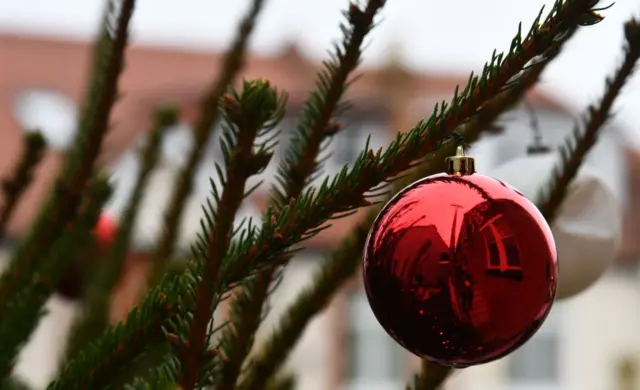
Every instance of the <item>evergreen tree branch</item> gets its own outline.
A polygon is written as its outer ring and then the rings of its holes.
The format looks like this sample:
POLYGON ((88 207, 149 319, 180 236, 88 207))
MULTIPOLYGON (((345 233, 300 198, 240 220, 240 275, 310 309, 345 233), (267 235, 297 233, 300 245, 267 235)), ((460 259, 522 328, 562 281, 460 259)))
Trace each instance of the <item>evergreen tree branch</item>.
POLYGON ((21 196, 28 187, 33 178, 33 174, 35 169, 42 159, 46 146, 46 142, 43 136, 40 132, 30 132, 24 135, 24 149, 21 157, 13 171, 13 177, 3 180, 2 185, 2 189, 4 193, 4 201, 0 210, 0 242, 5 236, 7 226, 21 196))
POLYGON ((569 185, 577 173, 591 147, 595 145, 600 131, 610 116, 610 113, 616 98, 620 93, 624 85, 632 73, 640 55, 640 27, 637 20, 631 19, 624 25, 624 29, 626 41, 624 49, 625 55, 622 63, 613 76, 606 79, 606 85, 604 94, 598 105, 592 105, 588 107, 584 120, 584 132, 577 124, 572 136, 560 150, 561 154, 561 161, 555 169, 549 184, 549 190, 541 195, 538 202, 541 213, 548 221, 553 221, 566 195, 569 185))
POLYGON ((211 182, 216 211, 211 206, 204 212, 207 223, 208 241, 203 237, 194 253, 200 253, 197 259, 203 266, 196 265, 196 273, 198 280, 194 295, 194 305, 186 336, 182 345, 175 350, 181 364, 181 371, 177 381, 182 389, 200 388, 202 379, 209 374, 203 375, 215 355, 208 350, 210 338, 209 324, 221 295, 222 280, 224 273, 222 261, 231 241, 235 216, 245 196, 245 184, 247 179, 260 172, 267 166, 272 155, 271 146, 263 144, 255 152, 254 143, 258 135, 266 134, 276 126, 283 116, 286 99, 282 97, 265 81, 245 82, 241 93, 234 92, 225 95, 221 104, 226 126, 223 136, 222 149, 224 153, 226 170, 225 175, 219 174, 223 189, 219 192, 214 182, 211 182))
MULTIPOLYGON (((278 170, 277 179, 282 189, 276 185, 272 190, 272 204, 276 207, 281 207, 289 200, 298 197, 313 175, 320 167, 318 157, 322 143, 340 129, 339 125, 331 120, 341 111, 341 101, 348 85, 348 79, 360 62, 364 39, 373 27, 374 18, 385 3, 380 0, 374 0, 368 2, 363 10, 353 2, 344 14, 348 21, 348 26, 341 24, 344 35, 341 45, 336 47, 329 61, 324 62, 324 68, 317 76, 316 87, 307 100, 291 144, 278 170)), ((231 322, 222 335, 220 345, 225 357, 221 374, 221 389, 230 390, 234 389, 243 364, 252 347, 255 334, 264 316, 263 310, 269 291, 269 287, 275 276, 280 275, 281 270, 276 267, 269 267, 259 272, 257 276, 247 281, 231 306, 231 322)))
POLYGON ((69 257, 81 250, 86 248, 93 242, 90 231, 97 221, 101 210, 111 193, 111 189, 106 178, 98 176, 90 185, 86 195, 86 200, 81 215, 53 246, 51 251, 47 256, 42 268, 27 285, 21 286, 20 290, 12 292, 13 299, 7 302, 2 316, 10 320, 0 321, 0 338, 3 342, 0 352, 0 380, 6 379, 10 373, 20 349, 28 340, 31 334, 35 330, 44 311, 44 306, 53 293, 57 283, 62 277, 69 261, 69 257))
POLYGON ((129 369, 132 364, 145 355, 147 351, 155 345, 165 342, 163 326, 176 319, 182 301, 180 295, 186 289, 188 276, 182 275, 171 279, 163 279, 159 285, 149 293, 143 303, 132 310, 125 321, 110 327, 97 339, 77 354, 64 368, 56 380, 48 386, 47 390, 91 390, 110 389, 112 384, 129 369))
MULTIPOLYGON (((502 56, 497 57, 499 65, 490 68, 482 79, 472 78, 472 83, 462 97, 456 96, 451 109, 434 112, 430 119, 421 123, 408 133, 400 135, 383 154, 381 149, 376 156, 370 150, 362 154, 351 171, 343 171, 330 184, 326 181, 320 189, 307 191, 296 202, 292 202, 276 215, 272 210, 263 223, 263 228, 258 235, 249 233, 233 245, 234 249, 224 262, 235 266, 225 278, 228 285, 241 280, 248 274, 248 270, 278 255, 287 255, 286 248, 317 232, 317 228, 334 213, 345 211, 365 203, 362 195, 367 190, 411 167, 413 162, 439 145, 443 137, 463 123, 491 98, 503 90, 512 77, 517 76, 532 58, 545 52, 545 48, 561 35, 578 24, 584 23, 584 17, 589 14, 593 1, 574 0, 570 3, 557 3, 552 14, 542 26, 536 25, 522 45, 516 44, 510 54, 502 62, 502 56), (436 129, 441 131, 439 139, 433 140, 436 129)), ((183 287, 183 293, 189 292, 193 285, 193 280, 183 287)))
MULTIPOLYGON (((480 108, 497 95, 505 90, 509 81, 517 81, 522 69, 536 56, 543 55, 554 42, 576 26, 584 23, 585 15, 591 15, 591 8, 594 2, 575 0, 569 3, 558 2, 544 24, 540 26, 537 21, 522 45, 519 33, 509 54, 502 60, 503 55, 494 58, 493 66, 488 65, 481 79, 472 77, 470 84, 459 98, 456 92, 451 109, 435 110, 431 117, 407 133, 401 134, 382 154, 382 149, 375 155, 369 150, 362 153, 351 171, 344 170, 330 183, 326 180, 318 190, 311 189, 277 213, 271 208, 264 220, 259 235, 250 230, 239 240, 233 243, 230 253, 224 260, 224 265, 234 265, 225 270, 224 280, 227 287, 243 279, 254 269, 270 260, 286 259, 290 253, 286 249, 318 232, 318 227, 336 213, 346 212, 368 203, 363 195, 366 191, 411 167, 415 161, 438 147, 444 137, 464 123, 480 108), (437 129, 441 135, 439 139, 433 135, 437 129)), ((185 292, 190 292, 198 278, 194 278, 185 292)))
POLYGON ((472 77, 465 91, 460 95, 456 92, 450 106, 445 103, 438 105, 430 117, 406 133, 400 133, 397 138, 385 151, 381 149, 375 154, 370 149, 362 152, 351 170, 345 169, 329 181, 328 179, 317 189, 308 190, 281 210, 270 208, 258 235, 247 235, 235 244, 226 261, 235 266, 228 280, 230 284, 240 281, 253 271, 269 262, 273 265, 286 259, 287 250, 295 244, 312 236, 322 229, 322 224, 338 215, 351 212, 360 207, 371 204, 366 199, 365 193, 412 167, 416 161, 439 147, 445 138, 454 130, 465 123, 497 95, 516 85, 525 67, 538 56, 545 54, 547 49, 578 25, 583 24, 586 17, 592 13, 593 0, 573 0, 565 3, 558 1, 542 26, 536 21, 526 40, 522 42, 520 33, 514 38, 511 50, 504 60, 502 54, 493 56, 492 64, 487 64, 481 78, 472 77))
POLYGON ((120 278, 125 258, 130 245, 131 234, 133 229, 139 204, 144 194, 149 177, 157 162, 162 136, 165 130, 177 121, 177 111, 173 108, 163 107, 156 110, 154 122, 150 137, 142 153, 140 173, 129 202, 124 212, 114 241, 103 258, 96 266, 96 270, 90 270, 91 275, 84 304, 84 313, 75 326, 75 331, 71 332, 72 337, 69 348, 68 356, 73 356, 90 342, 98 337, 109 324, 108 312, 111 293, 120 278))
POLYGON ((240 24, 235 41, 225 56, 220 73, 217 78, 203 96, 200 103, 200 115, 194 127, 194 145, 188 156, 187 162, 178 179, 164 217, 164 231, 152 256, 151 286, 155 284, 165 272, 166 264, 174 249, 181 218, 186 200, 192 189, 194 173, 212 133, 214 124, 219 120, 218 102, 243 66, 245 53, 249 38, 254 29, 257 18, 264 4, 264 0, 252 0, 251 7, 248 13, 240 24))
MULTIPOLYGON (((314 284, 300 294, 295 301, 284 313, 280 324, 273 332, 252 361, 244 380, 239 388, 243 390, 260 389, 264 383, 262 378, 268 378, 281 367, 290 352, 296 344, 310 320, 325 307, 333 295, 343 283, 354 275, 360 265, 362 250, 370 227, 382 207, 381 205, 369 211, 366 217, 339 246, 332 254, 329 260, 321 266, 314 279, 314 284)), ((495 127, 495 122, 501 114, 516 105, 530 88, 535 85, 546 66, 556 57, 564 43, 571 37, 575 29, 561 40, 557 41, 535 65, 529 66, 523 73, 517 84, 500 94, 488 103, 483 109, 460 128, 465 140, 471 144, 484 131, 488 131, 495 127)), ((445 158, 453 154, 456 146, 452 143, 446 143, 443 147, 428 155, 422 163, 409 174, 397 181, 394 192, 398 191, 415 180, 443 171, 445 158)), ((430 367, 428 362, 424 367, 430 367)))
POLYGON ((124 50, 126 46, 128 25, 133 11, 135 0, 123 0, 119 9, 110 2, 96 53, 93 83, 89 86, 86 104, 81 116, 78 135, 75 144, 68 154, 61 174, 54 186, 52 196, 45 204, 30 233, 14 252, 8 269, 0 278, 0 308, 10 300, 12 292, 19 291, 20 287, 25 285, 34 272, 43 253, 47 253, 66 225, 75 219, 82 194, 87 182, 92 175, 95 161, 98 156, 103 138, 107 131, 110 112, 117 95, 117 81, 123 65, 124 50), (110 19, 116 19, 115 24, 110 19))

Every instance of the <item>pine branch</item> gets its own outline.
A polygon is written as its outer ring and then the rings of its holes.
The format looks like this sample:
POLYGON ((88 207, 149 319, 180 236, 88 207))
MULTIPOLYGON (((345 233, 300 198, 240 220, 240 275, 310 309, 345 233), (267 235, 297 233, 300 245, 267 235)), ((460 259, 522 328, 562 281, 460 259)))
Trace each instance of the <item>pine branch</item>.
POLYGON ((222 261, 231 241, 235 216, 245 196, 245 184, 247 179, 263 170, 268 164, 272 155, 270 145, 262 145, 254 151, 254 143, 258 135, 266 134, 276 126, 283 116, 286 99, 282 97, 265 81, 245 82, 241 93, 233 92, 224 96, 221 104, 226 125, 224 130, 222 148, 225 159, 226 173, 222 175, 221 168, 217 167, 222 184, 222 192, 218 191, 214 182, 210 182, 217 211, 210 206, 205 212, 207 239, 203 236, 193 254, 198 254, 197 263, 205 263, 196 266, 197 284, 194 294, 195 303, 189 325, 181 346, 175 350, 182 366, 178 381, 182 389, 191 389, 200 387, 204 376, 201 371, 205 371, 214 356, 208 349, 210 335, 209 324, 220 298, 224 272, 222 261))
POLYGON ((218 102, 234 80, 243 65, 245 53, 249 38, 255 26, 256 20, 263 6, 264 0, 252 0, 251 8, 239 26, 236 39, 224 59, 220 73, 203 97, 200 103, 200 115, 194 127, 194 146, 190 153, 186 164, 178 179, 166 212, 164 218, 164 231, 152 256, 152 268, 150 284, 154 285, 164 274, 167 262, 173 252, 184 207, 187 198, 192 189, 194 173, 211 136, 213 126, 219 120, 218 102))
POLYGON ((486 65, 482 78, 471 77, 469 85, 461 95, 455 94, 450 107, 445 103, 438 105, 429 119, 421 122, 407 133, 400 133, 395 141, 384 151, 380 150, 375 154, 370 150, 362 152, 351 170, 345 169, 329 181, 325 180, 320 188, 307 191, 282 210, 269 209, 259 235, 248 235, 235 244, 226 262, 235 266, 228 280, 231 284, 241 280, 256 269, 269 263, 273 265, 286 259, 289 247, 316 234, 329 219, 369 204, 364 194, 415 165, 416 161, 439 147, 444 139, 454 130, 466 122, 496 96, 516 84, 524 68, 533 59, 546 53, 553 43, 585 20, 586 15, 591 15, 590 7, 594 4, 594 0, 573 0, 567 3, 557 2, 543 26, 536 23, 522 45, 520 33, 516 36, 509 54, 502 60, 503 55, 494 56, 493 65, 486 65))
POLYGON ((18 291, 20 287, 25 285, 34 272, 43 253, 47 253, 65 226, 75 219, 83 190, 93 173, 94 162, 98 156, 103 138, 107 131, 109 115, 117 95, 117 81, 123 65, 123 58, 126 45, 128 24, 132 14, 135 0, 123 0, 118 14, 110 2, 111 8, 106 16, 102 34, 96 50, 94 81, 88 90, 87 103, 82 113, 77 140, 67 156, 61 175, 54 186, 52 196, 44 206, 30 233, 14 252, 8 269, 0 278, 0 308, 10 300, 12 292, 18 291), (115 27, 110 19, 116 19, 115 27))
POLYGON ((10 373, 20 349, 28 340, 30 336, 37 326, 41 317, 44 313, 44 305, 51 296, 57 283, 62 277, 70 258, 69 255, 73 255, 86 248, 92 243, 91 230, 97 221, 103 206, 111 193, 111 189, 105 177, 97 177, 90 186, 87 192, 82 213, 78 219, 54 244, 50 253, 45 256, 45 261, 41 270, 33 276, 32 281, 26 285, 21 286, 20 290, 12 292, 12 299, 6 303, 3 317, 10 319, 0 322, 0 339, 3 343, 0 352, 0 380, 5 379, 10 373))
POLYGON ((98 337, 109 324, 108 316, 111 293, 120 278, 126 254, 129 248, 131 236, 139 204, 145 192, 149 176, 157 162, 162 136, 165 130, 177 121, 177 111, 173 108, 163 107, 156 110, 153 128, 150 137, 142 154, 140 172, 130 200, 124 212, 114 241, 105 255, 91 272, 83 315, 75 326, 75 331, 70 333, 72 337, 68 351, 68 356, 73 356, 90 342, 98 337))
MULTIPOLYGON (((233 266, 224 277, 227 287, 244 278, 253 269, 269 260, 273 261, 288 255, 287 248, 317 232, 317 228, 333 214, 348 210, 366 203, 362 195, 367 190, 411 167, 413 162, 431 151, 439 145, 443 137, 462 124, 489 100, 504 90, 508 81, 519 74, 522 68, 537 55, 544 54, 546 49, 564 33, 584 22, 585 15, 589 15, 593 1, 575 0, 569 3, 558 2, 543 26, 535 25, 525 42, 518 46, 519 34, 511 54, 502 61, 502 55, 494 58, 494 64, 481 79, 473 78, 471 84, 460 97, 456 96, 451 109, 434 112, 429 120, 419 123, 417 127, 404 134, 400 134, 397 140, 390 145, 384 153, 380 150, 376 156, 370 151, 361 154, 352 170, 340 173, 329 185, 326 180, 320 189, 307 191, 296 201, 291 203, 277 214, 272 210, 264 221, 260 234, 249 233, 233 244, 231 255, 225 257, 224 264, 233 266), (432 134, 439 129, 440 139, 432 134)), ((183 287, 182 294, 188 293, 195 284, 193 280, 183 287)))
POLYGON ((569 185, 577 173, 590 149, 594 146, 601 130, 608 119, 615 100, 620 93, 625 83, 632 73, 640 55, 640 27, 637 20, 631 19, 624 25, 624 29, 626 41, 624 49, 625 55, 623 62, 612 78, 608 77, 604 94, 598 105, 590 105, 584 119, 584 131, 581 132, 579 125, 576 126, 572 139, 568 139, 564 147, 560 149, 561 155, 561 161, 555 169, 549 184, 549 190, 541 195, 538 202, 541 213, 549 221, 553 221, 566 195, 569 185))
MULTIPOLYGON (((264 383, 262 378, 268 378, 282 365, 311 319, 325 307, 333 295, 343 283, 354 275, 360 263, 362 251, 370 227, 382 206, 371 209, 365 218, 332 254, 329 260, 323 264, 314 279, 314 284, 298 296, 296 300, 284 313, 279 327, 275 329, 251 364, 240 389, 245 390, 261 388, 264 383)), ((487 131, 495 127, 494 123, 502 113, 515 106, 538 80, 546 65, 560 53, 562 44, 570 38, 573 32, 558 40, 536 64, 528 67, 514 86, 500 94, 492 100, 475 116, 460 129, 466 141, 472 143, 483 131, 487 131)), ((455 145, 448 143, 427 157, 424 162, 411 173, 396 182, 396 192, 415 180, 440 172, 444 169, 444 159, 454 153, 455 145)))
POLYGON ((2 182, 2 189, 4 193, 4 201, 0 213, 0 241, 5 237, 7 226, 21 196, 28 187, 33 178, 33 172, 42 159, 46 146, 46 142, 43 136, 40 132, 29 132, 24 137, 24 149, 21 157, 13 171, 13 177, 2 182))
POLYGON ((145 355, 145 353, 155 345, 166 342, 163 330, 163 326, 175 319, 182 303, 180 293, 186 290, 188 275, 183 275, 170 279, 163 279, 159 285, 147 295, 143 303, 132 310, 125 322, 110 327, 97 339, 77 354, 64 368, 56 380, 47 387, 48 390, 92 390, 109 389, 113 383, 129 369, 132 364, 145 355))
MULTIPOLYGON (((280 166, 276 177, 282 188, 275 186, 272 190, 272 204, 276 207, 282 207, 286 202, 299 196, 314 174, 320 167, 318 157, 322 143, 340 129, 339 125, 331 120, 341 111, 341 101, 348 85, 348 79, 360 62, 363 41, 372 28, 374 18, 384 4, 383 0, 368 1, 364 9, 359 8, 355 3, 351 3, 348 11, 344 12, 350 25, 340 25, 344 35, 341 46, 336 46, 330 60, 324 63, 324 68, 317 76, 316 87, 307 100, 291 144, 280 166)), ((252 347, 255 334, 264 316, 263 309, 273 279, 281 274, 280 269, 276 267, 263 269, 257 276, 245 282, 239 296, 232 305, 230 326, 223 332, 219 347, 226 357, 222 368, 221 389, 233 390, 244 362, 252 347)))

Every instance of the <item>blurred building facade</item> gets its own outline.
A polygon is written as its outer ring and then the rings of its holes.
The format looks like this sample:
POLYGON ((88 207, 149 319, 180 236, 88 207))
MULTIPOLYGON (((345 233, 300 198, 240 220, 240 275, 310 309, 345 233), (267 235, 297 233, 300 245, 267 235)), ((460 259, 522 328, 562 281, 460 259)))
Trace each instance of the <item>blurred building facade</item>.
MULTIPOLYGON (((640 274, 637 267, 640 251, 640 152, 627 149, 615 128, 605 130, 587 162, 607 173, 607 181, 625 209, 624 239, 618 262, 595 286, 572 300, 557 303, 549 319, 533 340, 509 357, 494 363, 457 372, 446 387, 451 390, 617 390, 621 369, 640 365, 640 274)), ((133 280, 146 270, 144 258, 158 237, 162 214, 175 178, 192 143, 189 126, 196 116, 198 97, 218 73, 221 55, 179 49, 135 46, 128 50, 125 70, 120 83, 122 96, 113 114, 113 126, 105 143, 100 163, 110 169, 118 186, 108 210, 118 215, 126 203, 139 169, 136 149, 149 130, 154 107, 169 101, 180 105, 182 123, 169 131, 163 145, 163 158, 154 173, 140 211, 129 266, 129 278, 133 280)), ((9 236, 17 239, 23 235, 36 214, 60 166, 63 151, 73 140, 78 107, 83 98, 90 52, 88 43, 23 36, 0 35, 0 58, 4 59, 0 77, 0 175, 4 178, 20 155, 23 130, 40 127, 52 147, 37 171, 32 187, 25 195, 10 225, 9 236)), ((291 368, 299 373, 299 389, 382 390, 404 388, 407 378, 418 368, 419 360, 402 350, 380 327, 370 311, 359 277, 354 277, 311 324, 290 359, 291 368)), ((362 78, 348 91, 353 107, 342 119, 348 126, 330 145, 332 156, 325 165, 328 175, 354 161, 370 135, 372 149, 388 144, 398 130, 407 130, 429 113, 436 102, 449 99, 456 85, 466 84, 466 76, 414 73, 391 61, 387 68, 363 70, 362 78)), ((241 77, 266 78, 290 95, 290 110, 281 127, 283 136, 272 163, 263 175, 267 189, 296 118, 313 83, 318 64, 307 59, 292 45, 276 56, 250 56, 241 77)), ((341 220, 305 244, 306 250, 290 263, 280 287, 272 297, 270 314, 258 336, 258 342, 277 323, 279 315, 309 282, 329 251, 344 238, 363 213, 341 220)), ((529 112, 522 108, 507 113, 501 121, 505 132, 477 142, 478 170, 489 169, 524 153, 532 138, 529 112)), ((552 97, 534 91, 527 96, 545 140, 553 146, 560 144, 573 128, 574 114, 552 97)), ((207 178, 214 174, 213 163, 221 160, 218 146, 212 141, 201 164, 182 225, 180 247, 185 250, 199 228, 200 204, 209 193, 207 178)), ((115 311, 124 311, 136 300, 135 282, 124 281, 117 295, 115 311)), ((264 191, 249 199, 242 209, 243 216, 258 216, 267 201, 264 191)), ((11 240, 4 243, 4 253, 10 250, 11 240)))

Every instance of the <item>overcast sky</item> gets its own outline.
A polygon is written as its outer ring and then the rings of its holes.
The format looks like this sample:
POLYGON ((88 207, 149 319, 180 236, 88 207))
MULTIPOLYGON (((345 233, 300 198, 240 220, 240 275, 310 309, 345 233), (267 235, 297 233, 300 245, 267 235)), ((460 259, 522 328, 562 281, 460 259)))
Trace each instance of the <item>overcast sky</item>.
MULTIPOLYGON (((371 34, 364 62, 371 65, 382 62, 394 44, 400 43, 408 66, 420 70, 444 70, 467 74, 472 70, 480 71, 494 49, 507 50, 521 20, 526 31, 544 3, 550 8, 553 0, 387 0, 380 26, 371 34)), ((632 15, 640 16, 640 3, 636 0, 619 0, 611 9, 604 12, 606 19, 596 26, 584 28, 545 73, 541 88, 557 94, 572 107, 579 109, 598 98, 604 87, 604 76, 610 73, 621 58, 623 38, 622 23, 632 15)), ((235 26, 248 6, 249 0, 139 0, 133 20, 133 40, 139 42, 187 46, 202 50, 217 50, 225 48, 233 35, 235 26)), ((284 43, 295 41, 312 57, 321 58, 339 34, 337 24, 341 17, 340 12, 348 4, 348 0, 266 0, 266 6, 252 41, 252 49, 266 53, 276 50, 284 43)), ((41 34, 45 33, 88 38, 94 33, 101 13, 103 0, 19 0, 15 1, 0 1, 0 30, 41 34)), ((616 120, 629 131, 640 149, 640 71, 626 88, 616 107, 616 120)))

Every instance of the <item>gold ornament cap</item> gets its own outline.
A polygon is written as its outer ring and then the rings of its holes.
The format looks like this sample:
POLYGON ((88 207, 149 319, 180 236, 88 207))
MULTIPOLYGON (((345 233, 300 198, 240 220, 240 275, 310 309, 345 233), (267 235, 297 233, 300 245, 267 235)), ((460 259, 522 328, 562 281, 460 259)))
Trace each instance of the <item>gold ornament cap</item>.
POLYGON ((463 145, 458 145, 456 149, 456 156, 447 157, 445 160, 447 167, 446 173, 450 175, 459 176, 470 175, 475 173, 475 159, 472 157, 466 156, 463 145))

